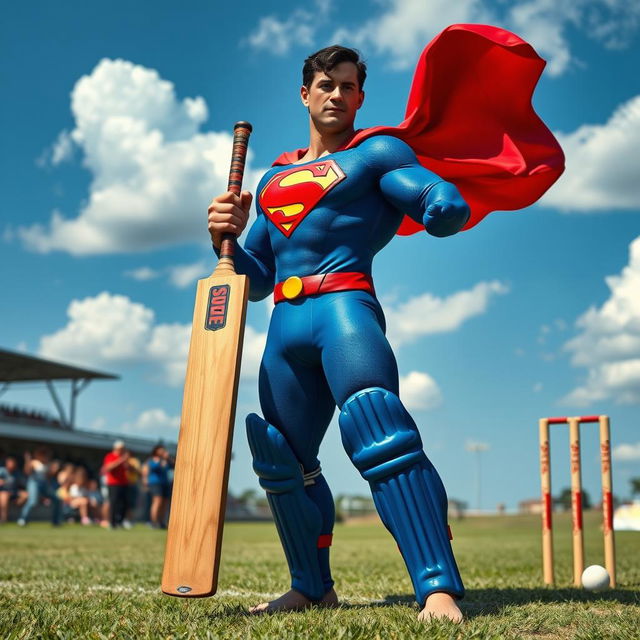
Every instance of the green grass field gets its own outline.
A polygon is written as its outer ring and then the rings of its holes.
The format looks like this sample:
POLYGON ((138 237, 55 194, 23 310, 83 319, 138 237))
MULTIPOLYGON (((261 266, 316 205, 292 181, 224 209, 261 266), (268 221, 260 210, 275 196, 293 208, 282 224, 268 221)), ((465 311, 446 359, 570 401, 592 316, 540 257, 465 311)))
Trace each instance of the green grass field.
MULTIPOLYGON (((556 516, 556 563, 559 589, 541 588, 540 523, 536 516, 469 518, 453 524, 455 551, 468 592, 462 606, 466 619, 461 626, 444 623, 418 624, 410 583, 394 542, 379 523, 337 525, 332 550, 334 578, 344 605, 335 610, 317 610, 258 617, 246 615, 247 606, 280 593, 288 587, 287 567, 272 524, 231 524, 226 527, 218 596, 199 600, 176 599, 159 594, 159 585, 165 533, 139 526, 130 531, 113 531, 69 525, 56 530, 41 522, 21 529, 11 524, 0 527, 0 638, 359 638, 523 638, 636 639, 640 637, 640 533, 617 533, 619 588, 598 594, 570 588, 571 556, 568 517, 556 516)), ((597 513, 587 513, 586 564, 603 564, 597 513)))

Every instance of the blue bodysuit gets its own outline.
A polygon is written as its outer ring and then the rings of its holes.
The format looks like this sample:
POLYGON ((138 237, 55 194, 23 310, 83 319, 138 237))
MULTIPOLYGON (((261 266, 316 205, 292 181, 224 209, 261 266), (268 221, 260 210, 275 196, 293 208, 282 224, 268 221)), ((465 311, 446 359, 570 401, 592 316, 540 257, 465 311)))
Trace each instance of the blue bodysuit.
MULTIPOLYGON (((373 289, 337 291, 291 297, 275 304, 259 376, 259 394, 264 420, 253 413, 246 421, 256 471, 267 492, 289 564, 293 587, 312 600, 319 600, 332 586, 328 548, 334 520, 333 498, 319 468, 318 449, 337 405, 341 411, 340 426, 344 446, 359 471, 369 481, 381 518, 398 542, 421 603, 433 591, 445 591, 461 598, 463 589, 447 536, 446 497, 439 477, 424 454, 418 430, 398 398, 398 369, 385 333, 385 318, 373 289)), ((250 277, 250 300, 261 300, 287 279, 321 274, 358 273, 370 279, 373 257, 393 238, 405 214, 423 224, 432 235, 445 236, 458 232, 468 219, 469 209, 456 188, 420 165, 410 147, 395 137, 375 135, 353 148, 329 154, 311 162, 271 168, 262 179, 257 190, 257 218, 249 231, 244 247, 236 249, 235 270, 250 277)))

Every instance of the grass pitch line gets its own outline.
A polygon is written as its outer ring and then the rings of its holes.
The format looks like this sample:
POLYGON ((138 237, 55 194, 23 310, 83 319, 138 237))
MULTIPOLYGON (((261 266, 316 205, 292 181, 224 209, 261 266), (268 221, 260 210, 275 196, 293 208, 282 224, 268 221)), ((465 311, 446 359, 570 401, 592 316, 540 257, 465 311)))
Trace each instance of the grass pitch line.
MULTIPOLYGON (((65 585, 65 592, 88 593, 112 593, 161 595, 160 587, 156 588, 135 587, 123 585, 92 585, 88 586, 76 585, 65 585)), ((271 600, 279 597, 282 593, 255 592, 257 591, 228 589, 218 591, 216 596, 229 597, 247 597, 264 600, 271 600)), ((25 591, 40 590, 47 587, 42 581, 31 582, 0 581, 0 590, 12 590, 25 591)), ((345 604, 367 605, 385 603, 383 599, 362 598, 357 596, 349 597, 344 596, 340 601, 345 604)))

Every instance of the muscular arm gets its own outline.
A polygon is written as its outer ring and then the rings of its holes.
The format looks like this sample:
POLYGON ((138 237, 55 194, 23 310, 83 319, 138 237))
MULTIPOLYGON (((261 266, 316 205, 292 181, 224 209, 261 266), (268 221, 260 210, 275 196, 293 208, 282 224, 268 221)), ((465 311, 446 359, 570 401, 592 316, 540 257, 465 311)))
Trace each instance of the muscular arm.
POLYGON ((468 206, 454 185, 443 180, 436 174, 420 165, 418 160, 410 147, 399 139, 388 136, 377 136, 362 144, 370 144, 372 161, 378 165, 381 172, 379 186, 384 196, 393 206, 420 223, 424 224, 426 231, 435 236, 442 237, 457 233, 468 220, 470 213, 468 206))

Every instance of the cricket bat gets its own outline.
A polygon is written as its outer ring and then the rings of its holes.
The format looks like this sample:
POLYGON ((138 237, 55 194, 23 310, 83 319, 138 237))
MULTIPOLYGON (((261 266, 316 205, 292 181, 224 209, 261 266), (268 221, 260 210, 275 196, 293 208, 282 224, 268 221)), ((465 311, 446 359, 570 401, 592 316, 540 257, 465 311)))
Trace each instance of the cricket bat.
MULTIPOLYGON (((234 233, 223 234, 219 262, 211 276, 198 281, 184 390, 181 420, 161 588, 166 595, 186 597, 205 597, 215 595, 217 586, 238 384, 249 287, 248 277, 235 273, 233 258, 236 241, 234 233)), ((234 128, 233 148, 228 190, 240 195, 248 142, 252 127, 248 122, 238 122, 234 128)))

